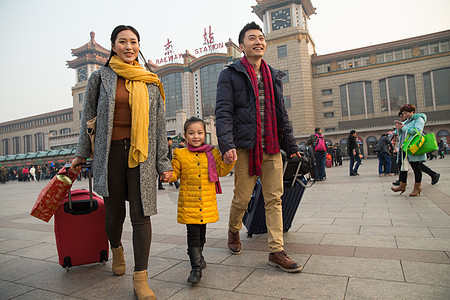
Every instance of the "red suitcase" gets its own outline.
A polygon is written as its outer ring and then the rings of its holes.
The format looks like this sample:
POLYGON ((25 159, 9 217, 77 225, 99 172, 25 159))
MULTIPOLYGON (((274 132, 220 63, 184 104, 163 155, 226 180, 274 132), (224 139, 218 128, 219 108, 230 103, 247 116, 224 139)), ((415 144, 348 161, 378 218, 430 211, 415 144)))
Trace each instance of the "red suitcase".
POLYGON ((59 264, 68 271, 70 267, 80 265, 100 262, 105 263, 108 259, 109 249, 109 245, 105 230, 105 209, 103 199, 92 193, 92 179, 91 172, 89 172, 89 187, 90 191, 84 190, 76 190, 70 191, 57 211, 55 215, 54 224, 54 228, 59 260, 59 264))

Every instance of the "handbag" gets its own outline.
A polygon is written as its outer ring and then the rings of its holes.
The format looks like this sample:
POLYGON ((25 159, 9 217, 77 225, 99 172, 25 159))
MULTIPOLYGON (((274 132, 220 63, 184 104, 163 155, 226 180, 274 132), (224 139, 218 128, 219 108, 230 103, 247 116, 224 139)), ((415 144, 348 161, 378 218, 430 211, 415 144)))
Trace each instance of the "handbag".
POLYGON ((424 135, 416 129, 413 129, 417 132, 413 135, 409 135, 402 144, 402 148, 405 153, 412 155, 419 155, 434 151, 438 149, 437 142, 433 132, 425 135, 424 135))
POLYGON ((87 134, 89 135, 91 143, 91 154, 90 158, 93 158, 94 156, 95 143, 96 125, 97 116, 92 119, 87 121, 86 123, 87 127, 87 134))
POLYGON ((62 168, 51 180, 42 190, 38 196, 37 200, 30 213, 33 216, 46 222, 48 222, 58 209, 60 206, 64 198, 68 193, 71 187, 74 180, 76 180, 78 173, 66 168, 62 168))

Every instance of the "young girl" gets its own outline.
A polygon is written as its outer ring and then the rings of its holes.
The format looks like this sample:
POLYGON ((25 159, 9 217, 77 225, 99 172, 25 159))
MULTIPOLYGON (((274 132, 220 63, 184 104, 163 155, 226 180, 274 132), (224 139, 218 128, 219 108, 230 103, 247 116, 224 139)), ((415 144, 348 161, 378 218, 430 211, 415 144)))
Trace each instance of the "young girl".
POLYGON ((211 146, 204 143, 206 135, 206 130, 204 121, 196 117, 191 117, 184 123, 184 131, 185 137, 188 143, 187 148, 175 149, 173 155, 172 165, 174 170, 173 175, 169 182, 174 182, 180 178, 177 221, 182 224, 186 224, 187 232, 188 253, 190 260, 192 269, 189 277, 187 281, 194 284, 198 283, 202 276, 202 269, 206 267, 202 252, 206 237, 206 224, 218 221, 219 217, 216 198, 216 193, 221 193, 219 177, 225 176, 232 170, 234 163, 230 164, 226 164, 222 161, 222 157, 219 150, 211 146))

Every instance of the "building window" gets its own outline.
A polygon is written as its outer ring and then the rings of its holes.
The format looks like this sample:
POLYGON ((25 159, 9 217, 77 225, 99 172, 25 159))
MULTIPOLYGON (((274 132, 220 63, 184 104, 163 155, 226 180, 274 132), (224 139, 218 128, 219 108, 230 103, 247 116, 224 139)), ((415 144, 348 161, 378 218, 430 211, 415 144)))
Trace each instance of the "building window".
POLYGON ((321 64, 323 65, 319 65, 315 68, 317 68, 317 72, 316 73, 318 74, 330 72, 330 64, 321 64))
POLYGON ((52 137, 57 136, 57 131, 53 130, 52 130, 50 131, 49 132, 49 137, 52 137))
POLYGON ((2 140, 2 145, 3 155, 8 155, 10 154, 9 149, 9 139, 7 138, 3 139, 2 140))
POLYGON ((450 68, 441 69, 428 72, 423 74, 424 87, 425 97, 425 102, 426 106, 430 107, 434 107, 434 111, 437 106, 447 105, 450 104, 450 92, 449 88, 450 84, 450 68))
POLYGON ((19 154, 20 152, 20 144, 21 138, 19 137, 14 137, 13 140, 13 154, 19 154))
POLYGON ((377 142, 377 138, 373 136, 369 136, 366 141, 368 149, 368 154, 371 155, 376 153, 373 153, 373 147, 377 142))
POLYGON ((371 82, 367 81, 361 81, 347 84, 340 86, 341 108, 343 116, 348 116, 350 119, 350 116, 362 115, 366 115, 373 112, 373 96, 371 82))
POLYGON ((35 143, 36 147, 35 150, 36 152, 45 150, 44 143, 44 133, 38 133, 36 134, 35 135, 35 143))
POLYGON ((323 103, 323 107, 332 107, 333 105, 333 101, 324 101, 323 103))
POLYGON ((436 44, 431 44, 430 47, 430 54, 435 54, 440 52, 439 49, 439 45, 438 43, 436 44))
POLYGON ((344 65, 346 69, 351 68, 355 67, 354 66, 353 60, 346 60, 345 62, 344 60, 344 65))
POLYGON ((289 81, 289 71, 287 70, 283 70, 285 71, 281 71, 286 74, 283 78, 282 76, 282 82, 284 83, 288 83, 289 81))
POLYGON ((386 62, 390 62, 393 61, 393 52, 388 52, 386 53, 385 54, 385 60, 386 62))
POLYGON ((339 70, 343 70, 345 68, 344 61, 339 61, 338 63, 337 61, 338 69, 339 70))
POLYGON ((384 54, 379 54, 375 57, 377 57, 377 63, 383 63, 385 61, 384 58, 384 54))
POLYGON ((201 96, 202 108, 202 118, 209 116, 214 116, 215 114, 216 93, 217 87, 217 80, 221 71, 222 71, 225 65, 224 63, 218 63, 206 66, 200 69, 201 96))
POLYGON ((428 45, 424 45, 426 46, 422 46, 419 48, 422 56, 424 55, 428 55, 429 51, 428 53, 428 45))
POLYGON ((417 106, 415 86, 414 75, 401 75, 383 79, 379 81, 380 88, 381 108, 382 112, 387 112, 386 115, 396 115, 399 110, 401 105, 406 103, 410 103, 417 106))
POLYGON ((404 51, 403 49, 404 57, 405 59, 413 57, 412 56, 412 50, 410 49, 405 49, 404 51))
POLYGON ((322 90, 322 95, 331 95, 332 93, 332 89, 326 89, 322 90))
POLYGON ((325 113, 324 114, 324 118, 334 118, 334 112, 327 112, 325 113))
POLYGON ((69 128, 63 128, 65 129, 62 129, 58 132, 62 135, 67 134, 69 134, 71 133, 71 129, 69 128))
POLYGON ((24 149, 24 153, 32 152, 32 136, 30 135, 25 135, 24 137, 23 135, 24 149))
POLYGON ((285 96, 283 97, 285 108, 291 108, 291 97, 289 96, 285 96))
POLYGON ((278 58, 288 57, 287 56, 287 46, 285 45, 281 45, 283 46, 278 46, 277 49, 278 58))
POLYGON ((79 93, 79 95, 78 93, 79 103, 83 102, 83 97, 84 97, 83 93, 79 93))
POLYGON ((164 87, 166 98, 165 106, 166 108, 166 117, 172 118, 176 117, 176 111, 183 109, 182 88, 182 73, 178 72, 179 73, 172 73, 161 77, 161 81, 164 87))
POLYGON ((326 133, 327 132, 333 132, 337 129, 334 127, 330 128, 326 128, 324 129, 326 133))
POLYGON ((348 156, 347 151, 347 138, 342 138, 344 139, 341 139, 339 143, 341 147, 341 154, 343 157, 348 156))
POLYGON ((450 41, 445 41, 447 42, 441 42, 440 45, 440 51, 442 52, 446 52, 450 50, 450 41))

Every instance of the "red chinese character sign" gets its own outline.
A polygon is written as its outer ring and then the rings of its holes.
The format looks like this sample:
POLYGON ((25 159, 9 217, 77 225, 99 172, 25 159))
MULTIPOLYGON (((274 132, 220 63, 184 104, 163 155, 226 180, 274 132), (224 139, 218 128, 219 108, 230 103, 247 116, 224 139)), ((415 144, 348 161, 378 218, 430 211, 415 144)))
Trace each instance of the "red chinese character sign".
POLYGON ((203 34, 204 40, 203 45, 209 45, 214 44, 214 39, 213 35, 214 35, 212 31, 211 30, 211 26, 209 26, 209 33, 208 33, 206 28, 204 28, 204 36, 203 34))
POLYGON ((218 49, 223 48, 224 48, 224 43, 215 43, 214 38, 214 34, 211 28, 211 26, 208 26, 208 31, 207 28, 204 28, 203 39, 203 45, 205 46, 195 49, 194 54, 196 55, 204 53, 206 54, 213 53, 217 52, 218 49))
POLYGON ((174 54, 174 50, 172 41, 168 38, 167 37, 167 42, 163 45, 164 49, 164 57, 159 59, 156 59, 156 65, 160 65, 168 63, 180 63, 180 60, 182 60, 182 54, 174 54))

